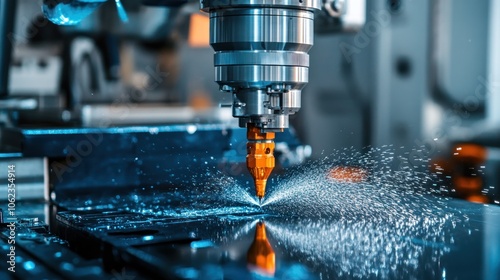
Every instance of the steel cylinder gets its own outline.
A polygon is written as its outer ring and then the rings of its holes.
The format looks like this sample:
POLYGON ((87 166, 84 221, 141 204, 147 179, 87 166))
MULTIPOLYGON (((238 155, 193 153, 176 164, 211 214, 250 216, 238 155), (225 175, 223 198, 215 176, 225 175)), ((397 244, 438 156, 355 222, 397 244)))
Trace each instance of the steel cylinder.
POLYGON ((320 0, 297 0, 293 1, 283 0, 201 0, 202 10, 210 13, 210 43, 214 50, 215 81, 220 85, 221 90, 233 93, 233 116, 240 118, 240 125, 244 126, 248 123, 253 123, 261 129, 278 130, 288 127, 288 115, 293 114, 300 109, 300 101, 301 91, 308 81, 309 51, 313 44, 313 37, 314 11, 320 7, 320 0))

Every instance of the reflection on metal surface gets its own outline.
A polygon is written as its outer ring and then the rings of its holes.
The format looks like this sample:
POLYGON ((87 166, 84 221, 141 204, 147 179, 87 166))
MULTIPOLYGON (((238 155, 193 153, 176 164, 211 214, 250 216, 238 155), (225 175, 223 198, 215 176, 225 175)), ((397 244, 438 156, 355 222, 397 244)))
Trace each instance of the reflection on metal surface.
MULTIPOLYGON (((262 207, 255 201, 250 183, 241 183, 218 173, 196 174, 188 171, 189 182, 168 188, 141 184, 134 191, 118 188, 106 193, 103 187, 95 192, 74 192, 73 199, 63 192, 57 193, 59 207, 66 207, 56 215, 57 234, 71 245, 75 252, 97 259, 101 258, 114 269, 124 268, 135 270, 154 279, 184 279, 196 274, 196 279, 234 279, 238 280, 267 277, 282 279, 437 279, 445 275, 447 279, 477 279, 479 275, 487 275, 496 280, 500 208, 493 205, 485 206, 429 194, 423 186, 433 182, 427 173, 389 169, 393 153, 391 149, 373 149, 362 155, 345 151, 324 160, 310 163, 292 169, 271 188, 262 207), (362 166, 370 173, 367 181, 360 183, 344 183, 328 178, 333 166, 362 166), (382 157, 383 161, 372 161, 382 157)), ((207 129, 200 125, 194 134, 207 129)), ((181 131, 192 129, 177 127, 181 131)))
POLYGON ((254 240, 247 253, 247 264, 250 271, 268 276, 274 276, 276 271, 276 256, 274 251, 268 239, 267 238, 265 225, 262 221, 256 224, 255 236, 254 240))
POLYGON ((455 245, 449 241, 454 239, 450 229, 451 224, 442 224, 432 223, 432 227, 428 227, 425 223, 414 220, 402 221, 393 224, 385 223, 381 220, 365 220, 347 219, 343 220, 327 219, 294 219, 292 223, 283 220, 269 219, 267 223, 267 228, 276 242, 281 245, 279 249, 293 256, 315 272, 320 272, 324 275, 323 279, 335 279, 370 278, 380 279, 405 279, 413 277, 420 279, 430 279, 434 275, 439 275, 444 266, 443 261, 455 245))
MULTIPOLYGON (((132 197, 122 196, 111 204, 148 209, 151 211, 121 212, 105 210, 62 212, 58 214, 58 224, 65 239, 75 243, 80 251, 88 251, 90 247, 101 248, 102 243, 111 244, 119 254, 104 257, 123 261, 128 256, 141 258, 142 264, 136 263, 134 258, 123 265, 149 272, 143 265, 148 263, 159 270, 157 279, 170 279, 166 273, 176 268, 191 268, 202 280, 209 266, 223 279, 244 279, 249 273, 261 277, 274 277, 278 279, 351 279, 355 278, 372 279, 435 279, 444 274, 451 280, 462 274, 464 279, 476 279, 482 270, 487 275, 495 275, 496 263, 498 222, 500 207, 486 206, 432 196, 409 195, 406 200, 399 191, 391 193, 387 188, 353 184, 341 184, 335 189, 311 180, 308 191, 323 190, 322 200, 314 196, 315 206, 294 196, 295 205, 276 203, 264 207, 246 206, 249 211, 238 212, 237 208, 228 209, 222 206, 230 201, 221 200, 220 188, 215 190, 214 200, 206 201, 211 196, 182 196, 178 194, 155 191, 141 191, 132 197), (75 233, 89 234, 91 238, 83 240, 75 233), (128 248, 132 243, 140 245, 140 251, 128 248), (168 252, 159 249, 158 242, 164 242, 168 252), (366 196, 363 203, 359 205, 357 194, 366 196), (324 201, 334 194, 338 194, 336 200, 324 201), (124 204, 131 198, 138 206, 133 203, 124 204), (489 268, 482 268, 487 260, 489 268), (189 240, 183 243, 178 240, 189 240)), ((320 176, 327 182, 333 182, 326 177, 327 171, 320 176)), ((99 257, 101 250, 96 250, 93 257, 99 257)))

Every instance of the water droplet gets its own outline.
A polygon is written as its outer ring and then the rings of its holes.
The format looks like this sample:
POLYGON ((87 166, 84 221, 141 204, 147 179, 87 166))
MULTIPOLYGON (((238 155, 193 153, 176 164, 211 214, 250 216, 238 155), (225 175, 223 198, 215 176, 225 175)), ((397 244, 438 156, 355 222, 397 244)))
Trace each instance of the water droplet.
POLYGON ((197 131, 197 127, 194 125, 188 125, 186 129, 189 134, 193 134, 197 131))
POLYGON ((36 266, 34 262, 30 261, 26 261, 23 265, 23 267, 24 269, 29 271, 35 269, 36 266))
POLYGON ((155 127, 154 128, 150 128, 149 131, 150 134, 153 135, 157 135, 159 132, 159 128, 155 127))

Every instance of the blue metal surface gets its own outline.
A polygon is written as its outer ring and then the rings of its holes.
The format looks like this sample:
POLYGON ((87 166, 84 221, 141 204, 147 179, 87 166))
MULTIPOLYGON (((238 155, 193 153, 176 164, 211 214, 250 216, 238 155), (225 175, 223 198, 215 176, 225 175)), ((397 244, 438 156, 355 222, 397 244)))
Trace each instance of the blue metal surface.
MULTIPOLYGON (((181 125, 147 126, 92 128, 15 129, 3 129, 1 134, 4 147, 9 147, 9 151, 4 151, 0 156, 10 157, 14 155, 26 157, 45 157, 49 159, 50 185, 58 191, 76 190, 80 188, 84 192, 90 192, 92 188, 152 186, 191 186, 193 177, 202 182, 204 177, 208 179, 218 172, 237 177, 248 173, 244 164, 246 155, 246 130, 219 124, 187 124, 181 125)), ((288 130, 277 137, 277 143, 286 143, 292 151, 300 144, 294 135, 288 130)))
MULTIPOLYGON (((417 231, 394 237, 386 233, 387 229, 384 222, 374 223, 369 219, 353 220, 347 224, 337 217, 302 217, 255 208, 253 212, 245 214, 222 214, 214 216, 190 217, 149 216, 122 212, 62 212, 58 214, 60 234, 71 243, 76 241, 79 250, 85 251, 92 246, 97 249, 94 254, 108 258, 109 262, 141 271, 150 277, 161 279, 220 279, 214 276, 206 276, 208 266, 216 270, 221 279, 255 279, 251 271, 247 269, 246 254, 254 237, 256 221, 264 221, 267 228, 269 241, 276 255, 276 272, 273 279, 475 279, 500 279, 500 207, 479 205, 451 199, 447 204, 447 213, 461 213, 470 219, 466 222, 449 223, 440 228, 426 229, 443 233, 434 241, 419 235, 417 231), (189 269, 195 276, 189 277, 179 272, 179 268, 189 269), (384 240, 369 239, 378 236, 388 238, 384 240), (106 250, 114 250, 115 254, 106 254, 106 250), (82 234, 87 234, 87 239, 81 239, 82 234), (294 272, 301 272, 299 278, 294 272), (103 245, 106 249, 99 252, 103 245), (200 247, 199 243, 208 245, 200 247), (147 240, 141 236, 148 236, 147 240)), ((192 207, 188 201, 184 201, 184 207, 192 207)))
MULTIPOLYGON (((17 144, 20 152, 26 157, 65 157, 73 150, 89 145, 98 152, 101 157, 121 154, 127 152, 131 154, 166 151, 170 153, 192 151, 220 151, 228 147, 230 128, 222 125, 169 125, 165 126, 144 126, 97 128, 68 128, 46 129, 13 129, 12 134, 17 134, 22 141, 18 143, 10 143, 11 147, 17 144), (210 143, 210 145, 203 144, 210 143)), ((12 137, 13 141, 17 140, 12 137)))
POLYGON ((229 143, 231 130, 221 125, 173 125, 170 126, 132 127, 61 129, 23 130, 23 155, 27 157, 42 156, 49 158, 49 171, 51 186, 59 192, 68 190, 82 188, 85 193, 93 188, 126 187, 144 185, 148 186, 173 185, 189 180, 194 175, 214 168, 225 152, 230 148, 229 143))

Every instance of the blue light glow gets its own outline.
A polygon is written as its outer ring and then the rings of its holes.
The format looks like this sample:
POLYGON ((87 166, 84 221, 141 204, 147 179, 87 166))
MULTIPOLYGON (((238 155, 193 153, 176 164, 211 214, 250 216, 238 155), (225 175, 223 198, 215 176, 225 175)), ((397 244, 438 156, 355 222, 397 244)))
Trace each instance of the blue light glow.
POLYGON ((24 263, 23 266, 24 269, 29 271, 35 269, 36 266, 34 262, 30 261, 28 261, 24 263))
POLYGON ((149 241, 154 239, 154 237, 150 235, 146 236, 145 235, 142 239, 145 241, 149 241))
POLYGON ((214 243, 208 240, 201 240, 199 241, 195 241, 191 242, 190 247, 194 249, 206 248, 215 246, 214 243))

